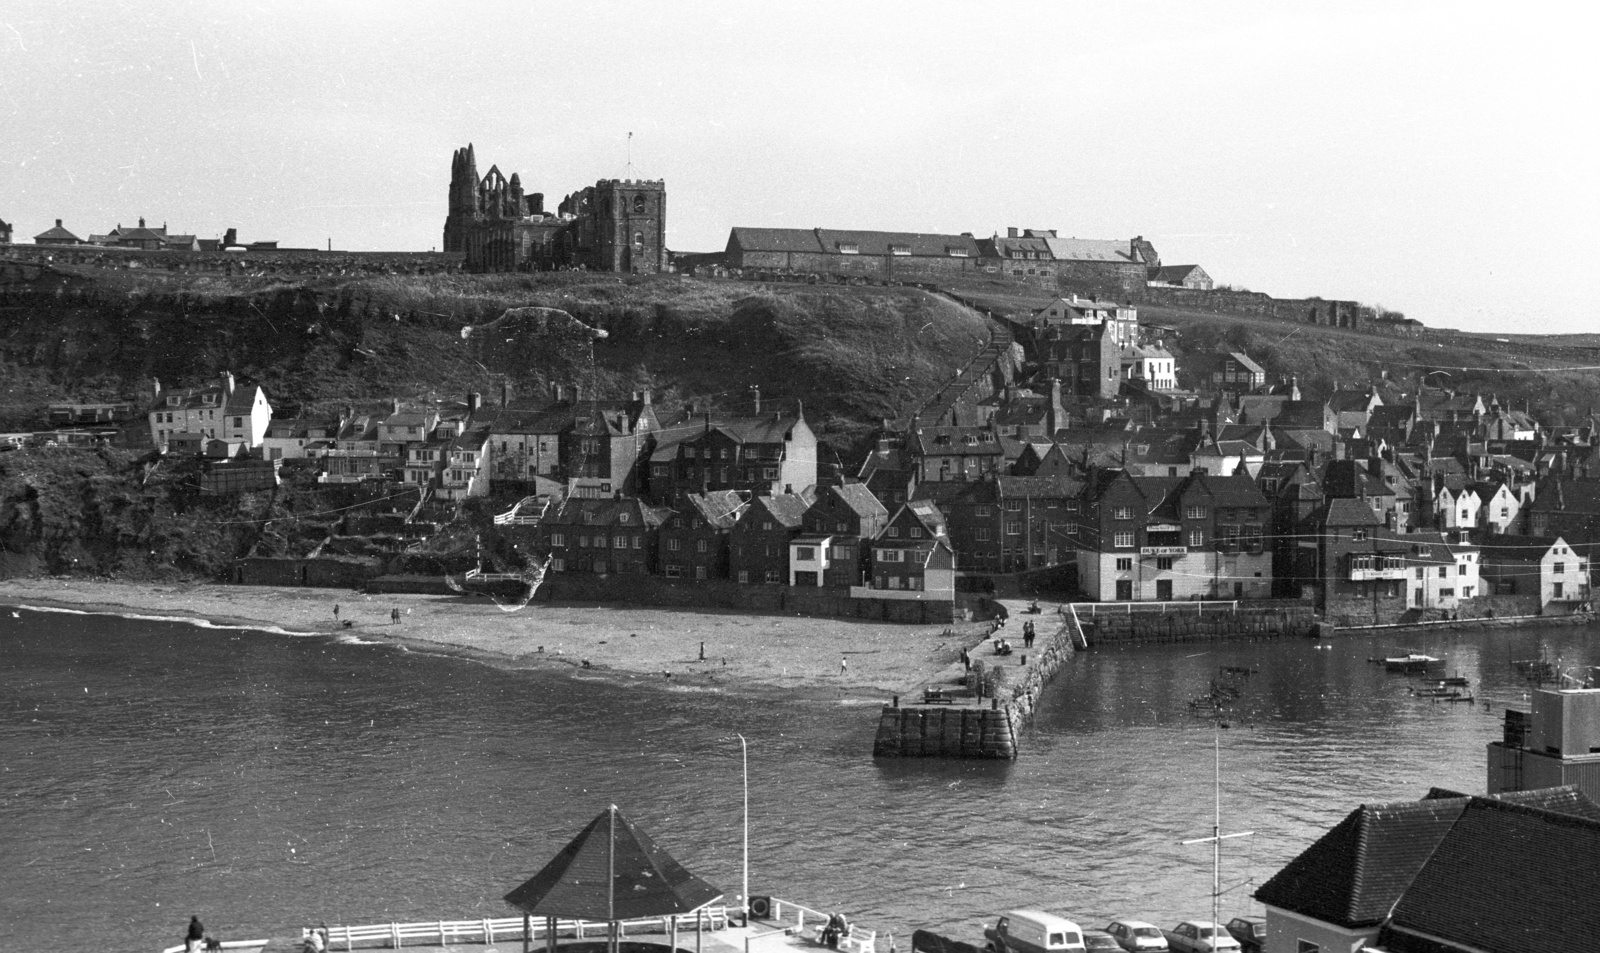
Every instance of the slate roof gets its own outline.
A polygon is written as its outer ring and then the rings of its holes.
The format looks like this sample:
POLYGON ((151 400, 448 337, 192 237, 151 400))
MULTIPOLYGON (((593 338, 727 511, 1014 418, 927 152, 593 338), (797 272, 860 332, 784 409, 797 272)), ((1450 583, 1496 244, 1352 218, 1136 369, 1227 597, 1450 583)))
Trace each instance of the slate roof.
POLYGON ((1511 799, 1473 797, 1395 902, 1390 920, 1379 935, 1380 944, 1395 953, 1462 950, 1501 951, 1594 949, 1600 930, 1600 820, 1517 803, 1511 799))
POLYGON ((1177 284, 1184 282, 1195 270, 1199 269, 1198 265, 1191 264, 1187 265, 1168 265, 1159 267, 1153 276, 1153 280, 1177 284))
POLYGON ((729 528, 735 523, 746 504, 744 497, 737 490, 715 490, 700 494, 686 494, 684 498, 711 527, 719 529, 729 528))
POLYGON ((839 254, 839 245, 855 244, 860 255, 889 256, 892 246, 906 246, 913 256, 949 257, 952 250, 963 252, 966 257, 978 258, 979 248, 973 236, 930 233, 887 232, 858 230, 759 228, 735 227, 730 231, 729 246, 736 244, 744 251, 797 252, 839 254))
POLYGON ((803 491, 802 493, 779 494, 759 498, 761 502, 777 522, 789 529, 797 528, 802 524, 804 515, 814 501, 814 497, 803 491))
POLYGON ((1050 237, 1044 238, 1055 261, 1091 261, 1125 263, 1143 263, 1143 258, 1134 251, 1132 243, 1127 240, 1100 240, 1050 237))
POLYGON ((35 236, 35 242, 44 242, 65 240, 77 243, 82 240, 59 224, 35 236))
MULTIPOLYGON (((1497 810, 1527 812, 1600 831, 1600 821, 1593 818, 1600 809, 1572 787, 1502 794, 1494 798, 1451 797, 1452 792, 1434 791, 1422 801, 1362 805, 1263 884, 1254 895, 1260 902, 1351 929, 1378 925, 1394 910, 1397 921, 1419 887, 1464 866, 1453 858, 1440 863, 1447 842, 1461 839, 1457 826, 1484 803, 1497 810)), ((1576 873, 1593 883, 1600 875, 1593 858, 1600 855, 1600 840, 1589 840, 1589 856, 1577 860, 1583 871, 1546 870, 1545 876, 1563 880, 1576 873)), ((1491 851, 1470 865, 1482 872, 1490 885, 1511 879, 1491 851)), ((1471 911, 1465 923, 1495 908, 1506 909, 1494 898, 1475 898, 1476 908, 1459 907, 1451 913, 1471 911)), ((1564 946, 1538 944, 1488 947, 1490 949, 1560 949, 1564 946)), ((1431 914, 1436 905, 1429 890, 1427 901, 1415 904, 1420 912, 1431 914)), ((1590 896, 1600 896, 1600 885, 1589 886, 1590 896)))
POLYGON ((1084 487, 1084 482, 1074 477, 1060 476, 1001 476, 996 477, 995 482, 999 498, 1068 499, 1076 498, 1084 487))
POLYGON ((1349 498, 1333 498, 1327 500, 1313 519, 1319 526, 1352 527, 1381 526, 1381 522, 1368 504, 1360 500, 1349 498))
POLYGON ((532 916, 610 921, 692 912, 722 895, 722 891, 690 873, 612 806, 600 814, 539 872, 503 897, 508 903, 532 916))
POLYGON ((1510 534, 1496 534, 1486 538, 1479 546, 1484 556, 1495 561, 1519 561, 1538 562, 1559 541, 1564 541, 1557 535, 1541 536, 1510 534))

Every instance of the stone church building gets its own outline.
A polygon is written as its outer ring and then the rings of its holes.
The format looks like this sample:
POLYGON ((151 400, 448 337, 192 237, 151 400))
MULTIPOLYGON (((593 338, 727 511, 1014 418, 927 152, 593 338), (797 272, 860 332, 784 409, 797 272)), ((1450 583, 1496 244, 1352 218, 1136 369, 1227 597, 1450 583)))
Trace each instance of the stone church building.
POLYGON ((665 189, 663 181, 603 179, 563 199, 554 212, 546 211, 543 193, 525 193, 518 174, 506 178, 495 165, 482 178, 478 175, 474 148, 471 144, 453 154, 447 218, 444 226, 443 251, 464 254, 466 270, 478 272, 534 271, 566 268, 607 272, 656 273, 667 271, 665 235, 665 189))

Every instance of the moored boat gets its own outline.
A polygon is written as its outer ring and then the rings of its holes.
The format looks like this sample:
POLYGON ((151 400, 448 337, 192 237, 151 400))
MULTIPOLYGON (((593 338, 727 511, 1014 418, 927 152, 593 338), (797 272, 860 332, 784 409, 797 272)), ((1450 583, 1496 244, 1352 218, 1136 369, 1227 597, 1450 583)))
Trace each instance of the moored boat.
POLYGON ((1447 659, 1416 652, 1410 652, 1404 655, 1383 658, 1383 663, 1387 671, 1398 672, 1416 673, 1443 666, 1447 659))

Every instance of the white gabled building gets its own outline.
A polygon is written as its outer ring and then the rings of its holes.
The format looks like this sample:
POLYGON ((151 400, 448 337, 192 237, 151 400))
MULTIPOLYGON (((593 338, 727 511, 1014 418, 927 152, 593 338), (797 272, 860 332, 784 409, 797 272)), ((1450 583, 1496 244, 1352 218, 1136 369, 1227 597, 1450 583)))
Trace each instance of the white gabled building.
POLYGON ((1479 501, 1479 511, 1477 515, 1477 525, 1485 528, 1495 534, 1504 534, 1512 531, 1521 508, 1521 503, 1505 483, 1496 484, 1481 484, 1473 490, 1479 501))
POLYGON ((158 379, 154 386, 154 397, 149 414, 152 441, 159 451, 165 452, 170 444, 181 442, 191 446, 194 439, 174 441, 180 435, 194 435, 200 438, 239 442, 252 449, 261 447, 272 417, 272 408, 261 386, 237 387, 232 372, 222 372, 216 385, 180 390, 163 388, 158 379))
POLYGON ((1405 562, 1411 571, 1407 607, 1413 609, 1458 610, 1463 602, 1483 595, 1480 577, 1479 550, 1477 546, 1460 540, 1462 536, 1432 532, 1415 532, 1399 539, 1411 547, 1405 562))
POLYGON ((1434 507, 1437 523, 1441 528, 1471 530, 1477 527, 1481 502, 1475 493, 1469 488, 1463 488, 1457 491, 1443 485, 1435 495, 1434 507))

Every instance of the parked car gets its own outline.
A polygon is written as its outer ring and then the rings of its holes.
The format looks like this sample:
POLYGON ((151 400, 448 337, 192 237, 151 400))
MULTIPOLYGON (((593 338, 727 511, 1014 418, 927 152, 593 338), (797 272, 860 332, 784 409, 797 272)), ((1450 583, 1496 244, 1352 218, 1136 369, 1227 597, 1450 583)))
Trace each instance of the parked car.
POLYGON ((1231 919, 1226 925, 1228 932, 1239 941, 1243 953, 1262 953, 1266 937, 1266 922, 1263 917, 1243 916, 1231 919))
POLYGON ((1085 949, 1081 928, 1074 922, 1058 916, 1035 910, 1012 910, 999 917, 994 926, 984 929, 989 953, 1084 953, 1085 949))
POLYGON ((1180 922, 1172 931, 1163 931, 1172 953, 1219 953, 1242 950, 1240 942, 1219 925, 1211 921, 1192 920, 1180 922))
POLYGON ((1169 945, 1162 931, 1151 923, 1134 920, 1115 920, 1106 926, 1105 931, 1115 939, 1121 948, 1129 953, 1168 953, 1169 945))
POLYGON ((1082 936, 1086 953, 1121 953, 1122 948, 1117 939, 1108 932, 1100 930, 1089 929, 1083 931, 1082 936))

